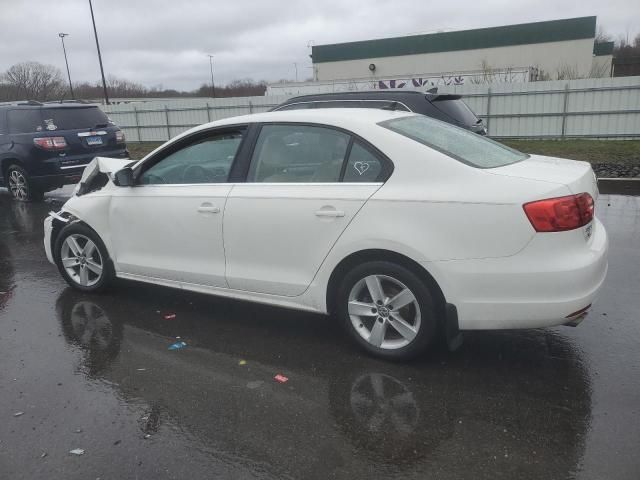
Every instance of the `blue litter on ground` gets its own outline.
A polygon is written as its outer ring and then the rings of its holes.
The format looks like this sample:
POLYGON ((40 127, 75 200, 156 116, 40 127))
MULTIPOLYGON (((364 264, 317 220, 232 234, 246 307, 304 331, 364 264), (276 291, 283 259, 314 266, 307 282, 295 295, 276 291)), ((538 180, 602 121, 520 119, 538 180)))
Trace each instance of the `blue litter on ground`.
POLYGON ((184 341, 180 341, 170 345, 168 348, 170 350, 175 350, 183 348, 187 346, 187 345, 184 341))

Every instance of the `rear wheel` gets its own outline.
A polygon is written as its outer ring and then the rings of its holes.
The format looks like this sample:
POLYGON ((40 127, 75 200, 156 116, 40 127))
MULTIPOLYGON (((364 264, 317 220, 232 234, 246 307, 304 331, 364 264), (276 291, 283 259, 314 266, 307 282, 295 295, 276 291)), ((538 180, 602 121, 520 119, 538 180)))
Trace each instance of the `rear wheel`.
POLYGON ((55 250, 56 263, 60 272, 69 285, 79 290, 87 292, 101 291, 107 288, 112 282, 115 276, 112 264, 105 246, 97 234, 84 224, 71 224, 64 228, 60 233, 56 241, 55 250))
POLYGON ((44 191, 33 186, 33 184, 29 177, 28 173, 20 165, 11 165, 8 169, 6 175, 6 183, 13 198, 18 201, 39 201, 43 199, 44 195, 44 191))
POLYGON ((344 277, 338 292, 338 314, 349 332, 356 342, 369 352, 379 357, 401 359, 411 358, 425 351, 434 338, 437 328, 437 320, 433 298, 428 288, 421 279, 408 269, 395 263, 384 261, 374 261, 357 266, 344 277))

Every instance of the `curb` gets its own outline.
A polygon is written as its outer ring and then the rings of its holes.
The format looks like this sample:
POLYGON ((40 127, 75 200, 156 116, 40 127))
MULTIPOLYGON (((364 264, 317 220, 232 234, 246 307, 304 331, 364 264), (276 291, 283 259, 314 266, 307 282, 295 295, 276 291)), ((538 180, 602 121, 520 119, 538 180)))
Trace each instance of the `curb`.
POLYGON ((598 178, 598 186, 600 193, 607 194, 640 195, 640 178, 598 178))

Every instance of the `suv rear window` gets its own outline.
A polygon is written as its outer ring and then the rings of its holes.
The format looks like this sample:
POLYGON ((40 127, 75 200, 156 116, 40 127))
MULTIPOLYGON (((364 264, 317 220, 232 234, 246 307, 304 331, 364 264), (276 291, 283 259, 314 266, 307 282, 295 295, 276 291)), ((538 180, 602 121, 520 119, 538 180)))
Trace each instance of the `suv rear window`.
POLYGON ((56 127, 55 130, 67 130, 91 128, 107 127, 110 123, 109 119, 106 114, 96 107, 90 107, 86 108, 42 108, 43 121, 46 126, 52 124, 56 127))
POLYGON ((436 150, 468 165, 479 168, 493 168, 508 165, 526 159, 528 155, 466 130, 422 115, 418 115, 389 120, 380 123, 379 125, 436 150))
POLYGON ((472 126, 477 123, 479 119, 477 117, 469 107, 460 99, 434 99, 431 104, 446 115, 464 125, 472 126))

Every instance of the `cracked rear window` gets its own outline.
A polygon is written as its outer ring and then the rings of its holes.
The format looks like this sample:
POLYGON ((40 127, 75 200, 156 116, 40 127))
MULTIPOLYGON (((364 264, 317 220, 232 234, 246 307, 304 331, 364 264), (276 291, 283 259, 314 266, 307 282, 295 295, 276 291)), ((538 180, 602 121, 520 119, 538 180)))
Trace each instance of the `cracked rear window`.
POLYGON ((379 125, 436 150, 468 165, 478 168, 495 168, 518 162, 528 158, 528 155, 467 130, 421 115, 416 115, 389 120, 379 123, 379 125))

